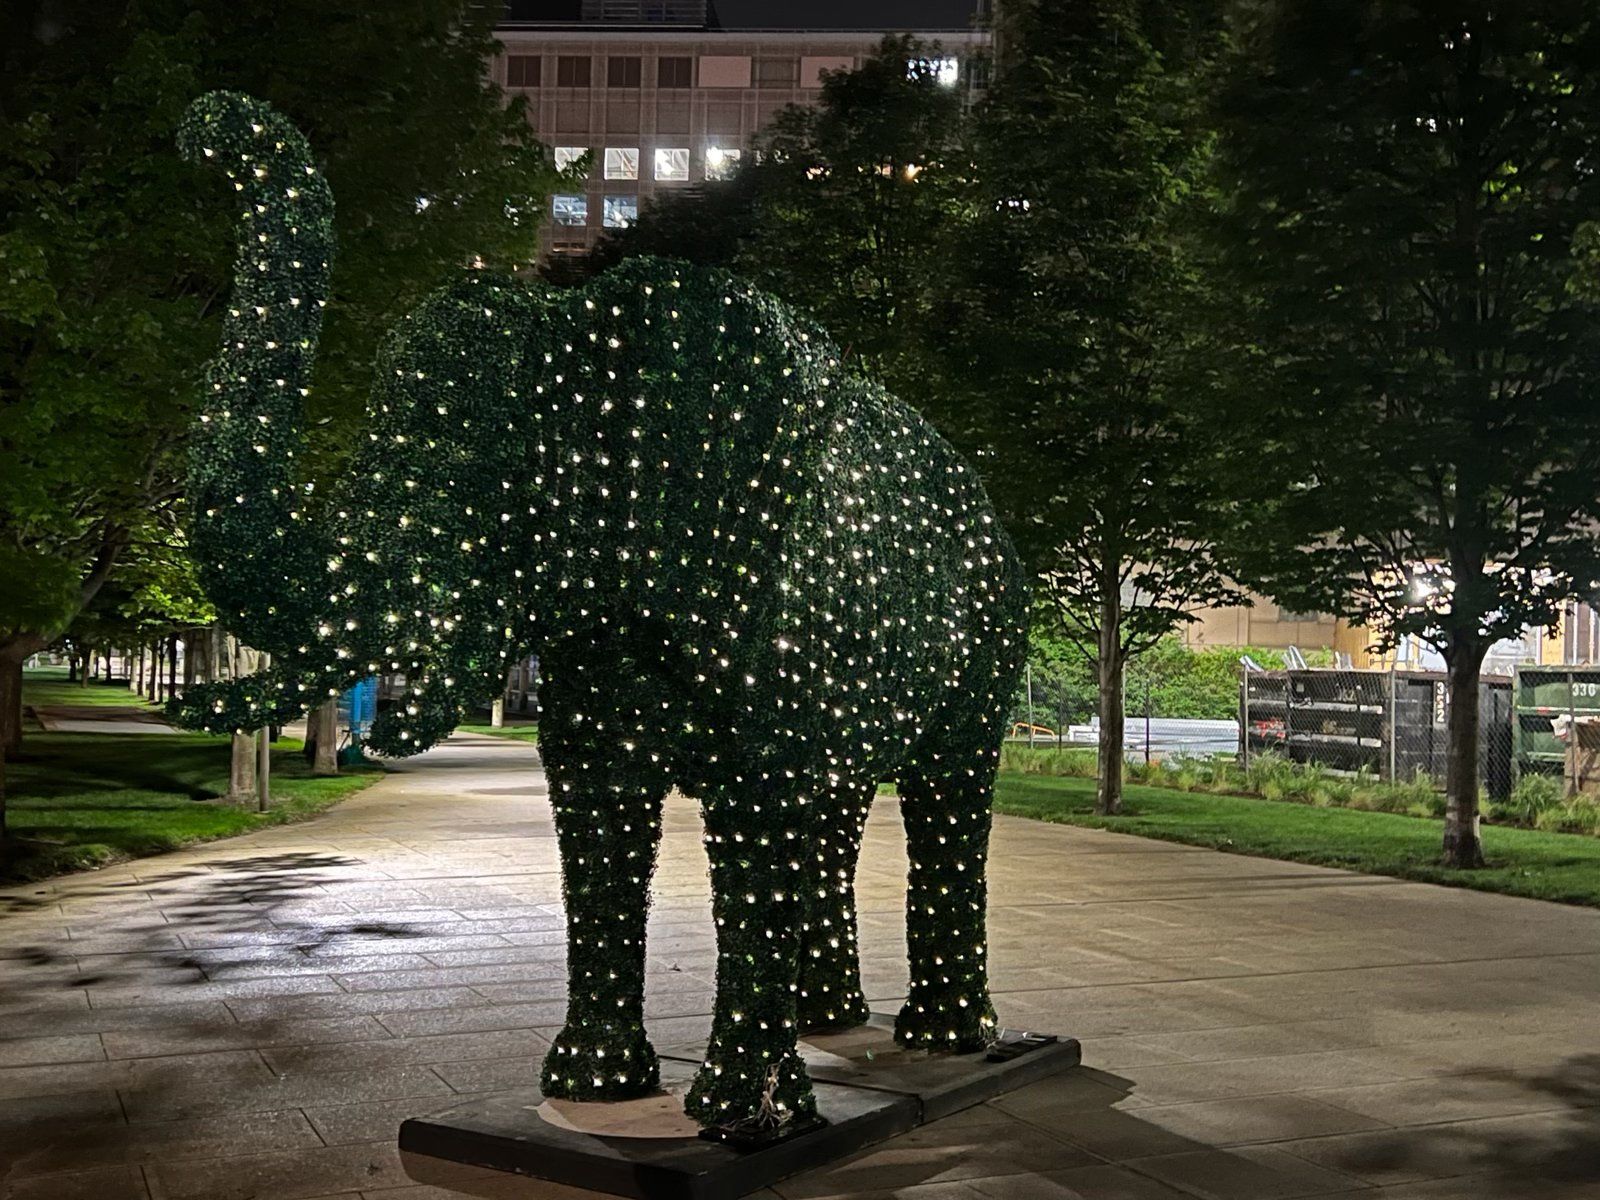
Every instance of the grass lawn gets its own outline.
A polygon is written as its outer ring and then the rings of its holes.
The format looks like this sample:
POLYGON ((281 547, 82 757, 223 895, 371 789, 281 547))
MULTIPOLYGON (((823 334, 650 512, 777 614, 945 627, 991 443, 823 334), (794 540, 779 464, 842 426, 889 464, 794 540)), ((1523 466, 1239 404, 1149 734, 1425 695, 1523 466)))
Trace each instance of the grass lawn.
POLYGON ((1600 838, 1485 825, 1483 834, 1489 867, 1471 872, 1444 868, 1439 862, 1443 823, 1435 819, 1126 785, 1123 816, 1104 819, 1093 814, 1094 780, 1004 773, 997 782, 995 812, 1120 832, 1233 852, 1554 901, 1600 906, 1600 838))
POLYGON ((500 737, 537 744, 538 727, 536 722, 509 724, 498 728, 487 724, 464 724, 458 727, 459 732, 500 737))
MULTIPOLYGON (((381 767, 347 768, 337 777, 313 778, 295 740, 283 739, 273 747, 270 811, 264 814, 210 802, 226 791, 230 760, 230 740, 201 734, 27 733, 20 758, 6 764, 7 821, 12 841, 0 854, 0 880, 30 880, 160 852, 311 816, 383 777, 381 767)), ((31 673, 25 680, 24 700, 29 705, 86 703, 147 708, 119 685, 69 685, 61 675, 31 673)))
POLYGON ((92 681, 86 686, 68 681, 65 667, 26 672, 24 680, 24 703, 31 706, 122 707, 155 712, 156 706, 149 704, 121 682, 111 683, 92 681))

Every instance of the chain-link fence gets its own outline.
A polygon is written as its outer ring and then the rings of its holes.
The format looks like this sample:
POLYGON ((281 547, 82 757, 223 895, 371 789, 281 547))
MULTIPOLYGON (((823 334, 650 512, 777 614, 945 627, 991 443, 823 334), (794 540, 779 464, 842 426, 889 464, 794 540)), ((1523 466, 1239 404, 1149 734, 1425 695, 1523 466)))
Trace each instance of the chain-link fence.
MULTIPOLYGON (((1364 772, 1384 780, 1409 782, 1423 776, 1443 787, 1447 774, 1449 699, 1448 680, 1444 673, 1400 670, 1305 669, 1276 671, 1244 670, 1240 690, 1240 755, 1244 762, 1261 753, 1273 753, 1294 762, 1318 764, 1330 770, 1348 773, 1364 772)), ((1513 783, 1513 681, 1502 677, 1485 677, 1480 685, 1479 777, 1484 790, 1494 799, 1509 796, 1513 783)))
MULTIPOLYGON (((1015 743, 1054 749, 1094 749, 1098 743, 1098 692, 1093 676, 1079 667, 1048 662, 1031 663, 1019 685, 1007 739, 1015 743)), ((1236 719, 1231 713, 1226 719, 1174 714, 1156 690, 1149 675, 1129 671, 1124 686, 1124 748, 1128 759, 1149 761, 1179 757, 1203 757, 1236 753, 1239 737, 1236 719)), ((1231 706, 1225 698, 1223 712, 1231 706)))

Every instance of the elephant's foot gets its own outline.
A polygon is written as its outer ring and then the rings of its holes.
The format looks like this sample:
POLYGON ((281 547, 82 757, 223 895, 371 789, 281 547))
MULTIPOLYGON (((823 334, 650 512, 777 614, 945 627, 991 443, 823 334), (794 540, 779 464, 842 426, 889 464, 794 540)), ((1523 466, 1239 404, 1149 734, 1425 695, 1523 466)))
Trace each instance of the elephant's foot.
POLYGON ((994 1043, 998 1035, 998 1022, 992 1005, 986 996, 976 999, 944 1001, 913 995, 900 1010, 895 1022, 895 1039, 902 1046, 938 1053, 972 1053, 985 1049, 994 1043))
POLYGON ((569 1023, 556 1038, 545 1059, 540 1087, 546 1097, 582 1101, 609 1101, 636 1098, 658 1090, 660 1077, 658 1056, 641 1027, 597 1022, 569 1023))
POLYGON ((694 1079, 684 1107, 689 1115, 706 1128, 745 1132, 771 1132, 797 1121, 808 1121, 816 1116, 815 1099, 808 1074, 800 1056, 792 1051, 777 1060, 719 1061, 714 1047, 694 1079))

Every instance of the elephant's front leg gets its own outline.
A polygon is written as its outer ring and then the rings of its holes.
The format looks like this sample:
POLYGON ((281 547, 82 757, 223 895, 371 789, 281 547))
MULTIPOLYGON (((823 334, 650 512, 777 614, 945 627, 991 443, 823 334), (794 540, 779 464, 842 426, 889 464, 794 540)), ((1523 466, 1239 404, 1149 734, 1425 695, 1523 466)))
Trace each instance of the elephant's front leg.
POLYGON ((801 860, 811 855, 805 843, 806 811, 795 791, 770 782, 748 784, 748 790, 707 789, 702 796, 718 944, 717 992, 713 1025, 704 1063, 695 1078, 686 1105, 687 1112, 705 1127, 772 1130, 815 1115, 815 1101, 807 1071, 797 1052, 797 988, 804 892, 813 877, 801 860))
POLYGON ((665 783, 651 775, 605 777, 597 764, 582 762, 555 746, 544 746, 561 859, 568 932, 568 1006, 566 1022, 546 1058, 540 1086, 547 1096, 578 1100, 616 1100, 647 1094, 659 1086, 659 1063, 644 1029, 645 945, 650 882, 659 842, 665 783))
POLYGON ((819 798, 814 810, 813 856, 805 899, 799 982, 798 1013, 801 1030, 846 1029, 866 1023, 870 1013, 861 987, 855 892, 855 875, 865 826, 876 788, 871 780, 837 780, 819 798))

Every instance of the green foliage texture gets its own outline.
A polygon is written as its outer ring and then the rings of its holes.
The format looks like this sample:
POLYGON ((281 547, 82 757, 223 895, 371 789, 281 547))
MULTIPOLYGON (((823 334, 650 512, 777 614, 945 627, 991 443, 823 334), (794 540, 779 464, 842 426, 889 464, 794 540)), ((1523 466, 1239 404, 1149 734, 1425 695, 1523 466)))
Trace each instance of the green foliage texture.
POLYGON ((1543 0, 1517 5, 1341 1, 1320 6, 1266 2, 1244 5, 1237 51, 1220 88, 1221 162, 1233 201, 1221 230, 1248 341, 1259 369, 1240 390, 1244 418, 1269 431, 1281 448, 1263 460, 1293 466, 1291 479, 1260 475, 1276 491, 1250 535, 1247 567, 1277 596, 1371 621, 1391 635, 1420 634, 1472 669, 1490 642, 1557 619, 1559 600, 1600 580, 1600 554, 1591 530, 1600 497, 1600 411, 1592 401, 1600 366, 1594 230, 1600 219, 1600 185, 1586 161, 1600 128, 1600 16, 1581 2, 1543 0))
POLYGON ((0 9, 0 335, 0 651, 28 652, 46 643, 135 555, 145 568, 183 560, 175 517, 197 375, 220 335, 228 278, 227 231, 239 214, 209 202, 205 175, 170 152, 173 132, 190 99, 211 87, 232 85, 272 99, 314 135, 322 158, 316 165, 341 188, 339 289, 329 294, 318 381, 307 419, 321 433, 303 451, 314 460, 302 483, 334 470, 358 435, 370 369, 382 333, 452 269, 476 256, 496 267, 526 264, 535 252, 544 192, 556 179, 518 104, 509 105, 485 72, 499 11, 476 0, 408 0, 375 6, 352 0, 279 0, 267 6, 214 0, 18 0, 0 9))

